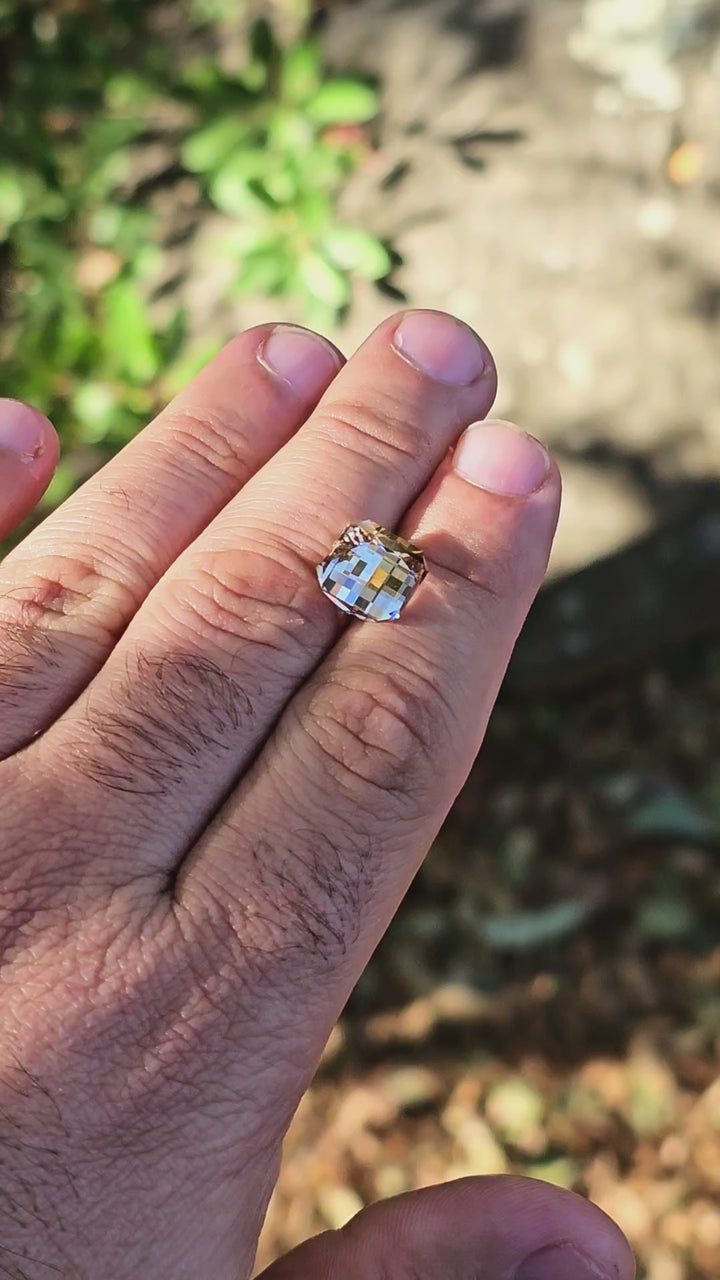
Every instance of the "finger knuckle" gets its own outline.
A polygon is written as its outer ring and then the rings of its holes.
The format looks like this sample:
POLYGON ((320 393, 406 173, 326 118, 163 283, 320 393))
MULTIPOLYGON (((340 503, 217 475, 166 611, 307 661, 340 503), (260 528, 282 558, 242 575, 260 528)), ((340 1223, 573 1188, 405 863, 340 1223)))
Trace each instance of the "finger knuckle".
MULTIPOLYGON (((308 975, 297 967, 301 955, 305 969, 325 970, 339 962, 359 937, 360 923, 377 872, 370 837, 363 830, 346 831, 336 837, 311 824, 284 827, 271 834, 246 832, 243 837, 245 874, 241 888, 214 884, 211 873, 206 873, 191 886, 191 913, 195 920, 211 918, 213 926, 202 928, 223 941, 234 973, 244 974, 259 1000, 268 988, 302 988, 308 975)), ((180 906, 188 906, 187 890, 180 906)), ((242 998, 251 999, 247 989, 242 998)))
POLYGON ((425 803, 435 766, 436 720, 429 709, 425 689, 410 673, 389 669, 383 670, 356 669, 333 673, 309 700, 305 722, 307 731, 324 753, 336 778, 355 792, 366 792, 368 805, 384 810, 403 801, 414 808, 425 803))
POLYGON ((117 691, 113 707, 101 704, 87 708, 86 722, 91 738, 90 750, 83 734, 72 747, 75 764, 83 775, 108 788, 131 794, 153 796, 163 795, 183 782, 189 772, 204 768, 208 755, 226 751, 228 738, 253 719, 253 707, 244 689, 230 674, 206 655, 196 651, 151 657, 137 653, 133 668, 117 691))
POLYGON ((175 594, 173 608, 184 615, 183 629, 208 640, 232 657, 237 653, 238 641, 255 644, 265 663, 274 670, 295 669, 316 658, 327 638, 327 623, 318 607, 319 592, 309 568, 303 561, 282 561, 280 552, 257 549, 239 555, 234 551, 218 551, 200 561, 175 594))
POLYGON ((201 412, 189 408, 174 407, 168 414, 164 424, 170 465, 185 471, 191 468, 194 482, 201 476, 211 481, 220 482, 222 489, 226 491, 228 478, 241 485, 248 478, 249 470, 246 424, 242 415, 226 407, 220 412, 207 407, 201 412))
POLYGON ((20 738, 24 736, 26 730, 18 725, 10 732, 10 712, 26 712, 28 695, 52 682, 61 662, 62 655, 56 638, 47 633, 22 624, 3 622, 0 626, 0 693, 3 711, 2 734, 0 738, 0 759, 7 750, 12 750, 16 734, 20 731, 20 738))
POLYGON ((420 420, 413 420, 408 408, 391 395, 378 389, 372 403, 348 401, 334 402, 325 408, 318 422, 321 433, 340 447, 346 456, 350 451, 358 454, 366 467, 369 460, 394 469, 402 465, 406 473, 409 463, 415 468, 429 462, 433 451, 429 432, 424 428, 420 420))
POLYGON ((124 626, 128 616, 135 612, 140 602, 139 590, 123 580, 121 574, 113 573, 109 564, 72 556, 47 555, 43 557, 41 573, 31 569, 21 580, 5 584, 0 590, 0 645, 6 647, 18 630, 26 634, 34 632, 71 631, 79 635, 115 642, 124 626))

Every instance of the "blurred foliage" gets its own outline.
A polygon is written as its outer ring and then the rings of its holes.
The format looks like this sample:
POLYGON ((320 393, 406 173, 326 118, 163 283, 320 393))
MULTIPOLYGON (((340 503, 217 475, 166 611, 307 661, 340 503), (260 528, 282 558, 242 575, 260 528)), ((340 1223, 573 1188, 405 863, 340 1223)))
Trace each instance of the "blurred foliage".
POLYGON ((301 300, 304 317, 312 324, 330 323, 350 300, 350 270, 376 280, 388 274, 391 264, 386 248, 365 230, 338 225, 334 213, 335 196, 364 146, 360 127, 378 114, 377 94, 369 85, 352 78, 324 78, 318 45, 311 39, 303 39, 283 51, 266 22, 257 22, 251 31, 250 57, 244 72, 230 82, 214 63, 199 64, 188 78, 198 98, 198 125, 185 140, 180 156, 186 169, 200 176, 208 196, 217 209, 236 222, 223 243, 231 260, 238 264, 233 286, 236 291, 269 294, 292 294, 301 300))
POLYGON ((339 224, 334 208, 343 180, 367 151, 363 127, 379 110, 376 90, 357 78, 329 78, 307 24, 284 45, 264 19, 247 24, 245 63, 232 73, 222 69, 215 52, 226 5, 217 0, 172 7, 172 39, 161 39, 153 0, 0 0, 0 79, 2 94, 0 145, 0 392, 29 400, 53 417, 67 445, 76 446, 53 483, 50 500, 58 502, 77 480, 79 455, 94 462, 119 448, 220 343, 220 334, 200 351, 190 348, 187 318, 179 306, 159 323, 150 302, 163 259, 163 239, 153 201, 153 183, 142 179, 142 153, 152 146, 164 148, 163 172, 176 182, 184 176, 198 189, 192 235, 212 206, 226 217, 226 234, 217 245, 227 261, 227 295, 282 295, 292 300, 299 319, 319 327, 332 323, 350 300, 352 273, 381 279, 391 267, 387 249, 366 231, 339 224))

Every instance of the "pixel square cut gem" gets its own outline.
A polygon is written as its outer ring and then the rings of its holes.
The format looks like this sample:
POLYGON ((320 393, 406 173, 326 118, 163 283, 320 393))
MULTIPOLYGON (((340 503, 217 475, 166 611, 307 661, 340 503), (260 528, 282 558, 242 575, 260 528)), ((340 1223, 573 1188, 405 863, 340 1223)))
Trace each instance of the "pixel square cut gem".
POLYGON ((366 520, 347 527, 329 553, 317 568, 318 580, 323 591, 339 609, 357 618, 378 621, 396 620, 416 587, 427 573, 423 552, 408 541, 393 534, 374 522, 366 520))

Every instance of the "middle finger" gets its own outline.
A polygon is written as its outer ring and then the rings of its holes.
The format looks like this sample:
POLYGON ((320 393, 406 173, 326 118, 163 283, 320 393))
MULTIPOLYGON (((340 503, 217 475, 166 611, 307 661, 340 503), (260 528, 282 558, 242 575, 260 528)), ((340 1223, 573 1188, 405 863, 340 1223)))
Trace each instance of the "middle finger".
POLYGON ((495 368, 486 348, 464 324, 437 312, 411 312, 383 323, 336 378, 310 420, 175 563, 146 602, 81 703, 76 704, 38 746, 55 774, 61 760, 65 785, 74 792, 73 805, 102 811, 114 831, 122 821, 129 793, 148 802, 134 802, 132 851, 120 863, 114 852, 110 864, 112 877, 171 868, 204 825, 269 733, 283 706, 337 637, 343 618, 318 590, 314 567, 346 524, 366 517, 393 527, 467 424, 488 412, 496 390, 495 368))

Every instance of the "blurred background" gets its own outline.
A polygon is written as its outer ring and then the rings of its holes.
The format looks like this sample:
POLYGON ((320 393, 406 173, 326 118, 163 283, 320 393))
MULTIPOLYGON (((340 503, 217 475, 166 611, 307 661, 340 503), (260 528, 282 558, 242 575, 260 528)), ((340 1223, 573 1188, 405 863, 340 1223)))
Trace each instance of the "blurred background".
POLYGON ((407 900, 349 1004, 287 1140, 285 1164, 262 1239, 260 1265, 314 1231, 342 1224, 367 1201, 463 1174, 519 1171, 579 1190, 604 1207, 630 1235, 646 1280, 707 1280, 720 1274, 720 3, 698 0, 298 0, 256 6, 227 0, 0 0, 0 394, 24 397, 50 414, 63 436, 64 458, 43 508, 47 511, 112 454, 237 328, 274 317, 318 326, 349 353, 374 324, 402 304, 448 308, 482 332, 500 367, 498 411, 551 442, 563 469, 566 498, 550 580, 524 631, 481 757, 407 900))

